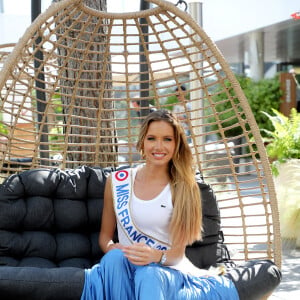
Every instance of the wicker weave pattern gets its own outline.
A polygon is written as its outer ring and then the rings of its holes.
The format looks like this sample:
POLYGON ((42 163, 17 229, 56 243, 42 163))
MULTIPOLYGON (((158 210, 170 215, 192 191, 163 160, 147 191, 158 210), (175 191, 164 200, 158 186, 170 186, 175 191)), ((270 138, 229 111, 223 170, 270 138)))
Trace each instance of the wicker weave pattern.
POLYGON ((141 118, 149 112, 148 101, 156 108, 170 108, 166 103, 167 97, 176 95, 175 88, 184 84, 191 99, 182 104, 187 115, 187 122, 192 148, 197 166, 215 190, 219 202, 226 241, 237 251, 236 260, 270 258, 280 265, 280 241, 277 204, 272 178, 263 144, 255 121, 246 99, 229 67, 215 45, 189 15, 168 2, 153 0, 157 7, 142 12, 119 14, 98 12, 84 6, 80 0, 66 0, 54 4, 29 27, 7 60, 0 75, 1 100, 0 104, 1 120, 4 130, 0 128, 1 157, 0 168, 2 178, 13 172, 31 168, 46 167, 72 168, 79 165, 108 166, 137 163, 142 160, 134 148, 141 118), (140 101, 141 107, 140 114, 134 106, 135 101, 140 101), (148 26, 148 32, 140 19, 144 18, 148 26), (17 158, 24 160, 20 162, 11 161, 17 158), (217 109, 221 104, 225 111, 217 109), (231 137, 231 131, 238 132, 231 137))

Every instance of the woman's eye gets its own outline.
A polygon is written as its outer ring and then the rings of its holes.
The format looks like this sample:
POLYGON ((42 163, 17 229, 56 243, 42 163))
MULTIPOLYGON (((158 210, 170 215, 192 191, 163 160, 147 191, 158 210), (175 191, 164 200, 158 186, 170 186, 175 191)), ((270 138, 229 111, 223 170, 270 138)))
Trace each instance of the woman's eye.
POLYGON ((172 141, 172 138, 165 138, 165 141, 172 141))
POLYGON ((154 137, 147 137, 147 140, 151 141, 154 140, 154 137))

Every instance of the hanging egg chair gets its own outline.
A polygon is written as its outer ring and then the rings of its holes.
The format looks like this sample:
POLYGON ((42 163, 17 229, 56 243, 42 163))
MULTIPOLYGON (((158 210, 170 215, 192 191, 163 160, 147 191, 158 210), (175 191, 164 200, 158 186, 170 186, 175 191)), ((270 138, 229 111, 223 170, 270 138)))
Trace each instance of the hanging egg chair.
POLYGON ((31 24, 6 60, 0 75, 0 146, 1 150, 0 175, 2 179, 13 173, 36 168, 75 168, 79 166, 110 166, 133 165, 142 161, 135 145, 141 120, 153 109, 172 109, 177 105, 185 116, 184 125, 196 164, 205 179, 213 188, 217 197, 222 219, 222 228, 227 244, 235 251, 234 260, 241 261, 252 259, 270 259, 280 266, 281 252, 278 211, 274 186, 268 160, 259 130, 246 98, 229 66, 213 42, 189 14, 168 2, 160 0, 150 0, 154 7, 140 12, 124 13, 108 13, 94 10, 85 6, 81 0, 65 0, 53 4, 31 24), (181 96, 183 101, 177 102, 181 96))

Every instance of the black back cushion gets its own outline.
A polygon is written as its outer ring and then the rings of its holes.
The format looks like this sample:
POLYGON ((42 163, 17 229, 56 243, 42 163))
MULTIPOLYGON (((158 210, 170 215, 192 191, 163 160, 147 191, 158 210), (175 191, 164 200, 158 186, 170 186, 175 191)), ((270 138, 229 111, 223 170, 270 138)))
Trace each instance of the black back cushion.
MULTIPOLYGON (((37 267, 53 268, 58 267, 71 267, 88 268, 100 260, 103 254, 98 245, 98 236, 100 229, 103 201, 104 188, 107 176, 113 170, 109 168, 92 168, 84 166, 79 168, 70 170, 48 169, 38 169, 25 171, 17 175, 11 175, 0 187, 0 266, 37 267)), ((186 254, 198 267, 206 268, 216 263, 216 254, 220 219, 216 200, 210 187, 202 182, 201 178, 197 177, 202 195, 204 240, 196 242, 192 245, 187 247, 186 254)))

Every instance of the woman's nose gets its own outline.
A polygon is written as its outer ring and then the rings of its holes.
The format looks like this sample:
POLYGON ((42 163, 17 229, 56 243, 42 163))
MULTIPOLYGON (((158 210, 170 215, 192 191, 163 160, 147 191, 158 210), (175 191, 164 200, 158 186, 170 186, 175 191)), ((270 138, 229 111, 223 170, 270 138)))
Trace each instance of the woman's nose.
POLYGON ((157 150, 158 149, 161 149, 162 147, 162 141, 158 139, 157 138, 155 146, 157 150))

